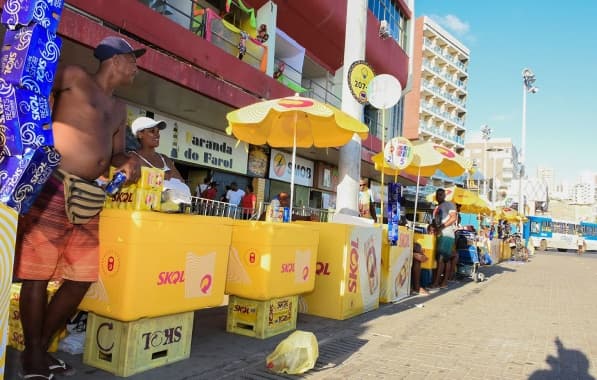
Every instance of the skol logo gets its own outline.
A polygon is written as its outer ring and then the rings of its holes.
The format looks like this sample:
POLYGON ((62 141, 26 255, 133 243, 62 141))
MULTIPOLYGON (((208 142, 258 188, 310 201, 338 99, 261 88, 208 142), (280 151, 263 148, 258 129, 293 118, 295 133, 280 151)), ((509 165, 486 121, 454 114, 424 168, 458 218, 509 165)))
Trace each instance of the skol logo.
POLYGON ((348 277, 348 291, 352 293, 356 293, 358 286, 358 274, 359 266, 358 268, 359 254, 359 244, 358 240, 356 241, 351 241, 350 263, 348 277))
POLYGON ((36 72, 36 78, 38 82, 41 82, 45 80, 46 68, 46 62, 44 59, 40 59, 38 65, 36 72))
POLYGON ((112 201, 117 202, 127 202, 132 203, 134 199, 134 196, 132 192, 118 192, 112 197, 112 201))
POLYGON ((435 150, 442 155, 448 158, 453 158, 455 157, 455 153, 448 149, 442 146, 438 145, 434 145, 433 148, 435 150))
POLYGON ((185 279, 184 275, 184 271, 170 271, 166 272, 160 272, 158 276, 158 279, 157 286, 171 284, 183 283, 185 279))
POLYGON ((200 287, 201 291, 203 294, 207 294, 209 291, 211 287, 213 280, 211 275, 210 274, 206 274, 201 280, 200 283, 200 287))
POLYGON ((295 271, 295 264, 293 263, 286 263, 281 265, 281 273, 294 273, 295 271))
POLYGON ((39 102, 37 96, 30 96, 29 99, 31 114, 32 119, 38 121, 41 119, 39 107, 39 102))
POLYGON ((316 275, 330 275, 329 266, 330 264, 326 262, 317 262, 316 265, 316 275))
POLYGON ((250 306, 244 305, 234 305, 233 311, 236 313, 245 314, 252 314, 256 312, 255 308, 250 306))
POLYGON ((14 69, 17 57, 17 53, 13 52, 12 51, 9 55, 7 60, 5 64, 4 65, 4 74, 10 74, 12 71, 14 69))
POLYGON ((182 337, 182 326, 177 326, 164 329, 159 331, 149 332, 142 334, 142 338, 144 339, 144 350, 148 350, 148 349, 171 344, 176 343, 180 341, 182 337))

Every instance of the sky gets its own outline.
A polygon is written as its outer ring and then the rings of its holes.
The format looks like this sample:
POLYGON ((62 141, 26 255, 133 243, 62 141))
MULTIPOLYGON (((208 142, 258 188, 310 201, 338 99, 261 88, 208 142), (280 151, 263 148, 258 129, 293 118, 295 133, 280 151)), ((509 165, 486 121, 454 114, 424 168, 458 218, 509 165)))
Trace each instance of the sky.
POLYGON ((582 173, 597 171, 597 28, 595 23, 597 12, 597 1, 575 0, 548 2, 541 0, 508 0, 496 1, 474 0, 415 0, 415 17, 429 16, 465 45, 470 51, 466 128, 468 136, 479 138, 481 125, 488 124, 492 129, 494 138, 510 137, 516 147, 520 147, 522 133, 523 69, 528 68, 534 71, 539 92, 527 95, 526 126, 526 171, 530 178, 534 177, 538 166, 553 168, 556 181, 576 181, 582 173))

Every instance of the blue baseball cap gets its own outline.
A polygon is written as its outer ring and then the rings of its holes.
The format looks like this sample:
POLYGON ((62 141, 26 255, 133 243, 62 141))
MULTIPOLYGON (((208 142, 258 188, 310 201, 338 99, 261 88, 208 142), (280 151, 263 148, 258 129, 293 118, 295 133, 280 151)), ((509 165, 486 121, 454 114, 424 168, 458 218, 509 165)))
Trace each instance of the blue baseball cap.
POLYGON ((114 36, 110 36, 103 39, 97 46, 94 51, 94 57, 100 61, 104 61, 111 58, 116 55, 125 54, 134 54, 137 58, 143 55, 147 50, 143 48, 135 50, 127 41, 122 38, 114 36))

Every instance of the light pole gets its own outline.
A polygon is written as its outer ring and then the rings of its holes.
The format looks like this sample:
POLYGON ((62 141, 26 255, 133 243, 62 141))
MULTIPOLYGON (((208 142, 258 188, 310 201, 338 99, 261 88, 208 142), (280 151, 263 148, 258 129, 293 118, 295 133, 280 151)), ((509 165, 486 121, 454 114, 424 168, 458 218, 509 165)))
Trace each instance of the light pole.
POLYGON ((519 154, 519 193, 518 212, 520 216, 524 216, 524 204, 523 185, 523 181, 525 174, 526 138, 526 99, 527 93, 537 93, 539 89, 534 86, 536 79, 534 74, 530 69, 526 68, 522 71, 523 83, 523 92, 522 115, 522 131, 521 146, 519 154))
POLYGON ((484 181, 483 188, 483 192, 484 196, 488 199, 488 194, 487 171, 487 142, 491 137, 492 129, 487 125, 483 125, 481 129, 482 137, 484 142, 483 155, 483 177, 484 181))
POLYGON ((491 152, 493 168, 492 175, 492 197, 491 201, 492 207, 494 207, 495 209, 496 197, 497 194, 496 189, 496 154, 499 152, 503 151, 503 149, 498 147, 492 147, 485 150, 491 152))

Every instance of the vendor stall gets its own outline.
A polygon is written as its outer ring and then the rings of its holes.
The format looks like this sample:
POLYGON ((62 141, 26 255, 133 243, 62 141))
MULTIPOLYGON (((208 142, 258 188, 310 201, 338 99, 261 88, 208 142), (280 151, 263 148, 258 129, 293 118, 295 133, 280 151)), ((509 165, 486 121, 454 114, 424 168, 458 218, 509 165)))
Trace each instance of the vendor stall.
POLYGON ((371 310, 378 308, 380 292, 381 242, 382 228, 378 226, 358 226, 334 223, 324 223, 306 222, 319 231, 319 244, 316 271, 315 290, 300 297, 299 312, 335 319, 344 320, 371 310))
POLYGON ((254 300, 269 300, 273 298, 294 295, 312 291, 315 285, 315 268, 317 260, 317 249, 319 241, 319 231, 310 224, 284 223, 253 221, 235 221, 232 232, 225 293, 254 300))
POLYGON ((105 209, 100 216, 100 259, 99 280, 91 286, 79 308, 122 321, 130 321, 145 317, 155 317, 221 305, 224 295, 225 279, 232 228, 232 220, 220 219, 215 224, 213 217, 110 209, 105 209))

